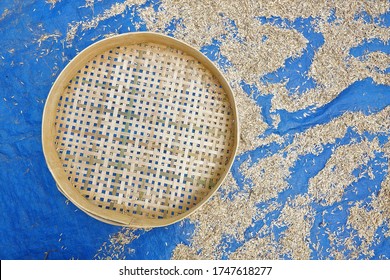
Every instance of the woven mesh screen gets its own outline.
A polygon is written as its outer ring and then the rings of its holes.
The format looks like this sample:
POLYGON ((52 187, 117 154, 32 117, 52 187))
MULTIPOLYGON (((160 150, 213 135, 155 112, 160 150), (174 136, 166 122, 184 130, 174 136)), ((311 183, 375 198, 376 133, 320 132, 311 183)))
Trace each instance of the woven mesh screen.
POLYGON ((233 127, 234 115, 227 96, 217 79, 197 60, 181 51, 159 44, 145 43, 114 48, 98 55, 81 68, 64 90, 59 99, 56 118, 56 145, 59 157, 71 183, 84 197, 100 207, 131 215, 140 215, 150 218, 162 218, 175 216, 188 210, 203 199, 220 179, 232 155, 234 142, 233 127))

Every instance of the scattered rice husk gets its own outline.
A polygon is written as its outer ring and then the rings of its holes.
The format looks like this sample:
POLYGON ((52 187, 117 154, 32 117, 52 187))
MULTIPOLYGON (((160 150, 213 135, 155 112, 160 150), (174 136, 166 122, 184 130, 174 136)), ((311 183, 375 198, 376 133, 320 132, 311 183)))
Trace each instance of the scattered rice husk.
POLYGON ((325 206, 333 204, 342 200, 345 188, 358 181, 365 174, 360 174, 357 176, 353 176, 353 171, 359 168, 362 169, 362 165, 367 165, 368 161, 375 157, 375 152, 379 152, 381 151, 378 140, 377 138, 372 141, 365 140, 359 143, 341 146, 335 149, 330 159, 327 161, 325 166, 317 175, 310 179, 308 192, 313 198, 317 202, 325 206))
MULTIPOLYGON (((66 37, 67 47, 71 47, 74 39, 80 28, 82 32, 83 31, 88 30, 98 27, 99 23, 110 18, 123 14, 127 8, 133 5, 139 5, 145 2, 147 0, 127 0, 122 3, 115 3, 108 9, 107 9, 102 13, 95 16, 89 20, 85 21, 80 21, 69 23, 68 26, 67 36, 66 37)), ((93 7, 94 2, 88 2, 87 0, 86 7, 93 7)))
MULTIPOLYGON (((173 252, 172 259, 218 259, 224 256, 234 259, 278 259, 286 256, 296 259, 309 259, 313 247, 321 259, 324 248, 310 240, 310 231, 313 226, 314 211, 310 202, 321 201, 326 205, 332 205, 340 200, 345 188, 357 180, 352 173, 356 168, 368 170, 366 175, 371 176, 366 160, 374 158, 375 152, 382 151, 389 159, 388 144, 380 146, 377 139, 335 147, 333 154, 323 169, 310 180, 308 193, 296 195, 283 204, 275 201, 280 193, 291 187, 288 182, 293 168, 299 158, 307 154, 320 155, 326 145, 333 145, 346 135, 350 127, 361 136, 365 131, 377 135, 388 135, 390 128, 390 107, 367 116, 359 112, 347 112, 325 124, 312 126, 303 132, 295 134, 292 143, 287 144, 282 136, 272 134, 265 138, 259 138, 268 128, 260 113, 263 108, 241 89, 240 82, 244 81, 258 89, 258 94, 272 95, 272 124, 275 128, 281 120, 276 110, 296 111, 310 107, 317 108, 329 103, 354 82, 370 77, 378 84, 390 84, 389 75, 384 73, 390 62, 389 54, 377 51, 356 58, 348 54, 351 48, 376 38, 388 44, 389 36, 388 28, 362 21, 360 14, 364 11, 374 18, 390 10, 390 2, 384 0, 370 1, 319 0, 315 1, 281 0, 277 1, 244 1, 222 0, 192 1, 162 0, 157 13, 151 5, 139 11, 150 31, 171 32, 174 36, 199 48, 216 42, 220 44, 220 57, 226 57, 232 64, 222 67, 235 92, 241 124, 241 141, 239 152, 243 153, 274 142, 286 147, 253 163, 250 158, 242 164, 240 169, 247 183, 242 187, 238 186, 231 174, 215 197, 189 219, 196 227, 189 246, 179 244, 173 252), (324 36, 324 43, 315 54, 307 75, 316 81, 316 87, 303 93, 289 92, 286 87, 287 80, 277 83, 259 82, 262 76, 284 66, 285 59, 301 57, 309 42, 304 36, 284 23, 278 25, 260 24, 258 20, 260 16, 269 18, 274 16, 292 21, 298 18, 311 18, 313 27, 324 36), (264 225, 249 241, 244 238, 244 233, 254 222, 265 218, 267 213, 279 210, 281 215, 268 225, 264 225), (234 252, 227 252, 227 245, 232 239, 243 244, 234 252), (277 241, 273 233, 273 228, 286 227, 277 241), (177 22, 175 30, 166 30, 173 21, 177 22), (266 204, 266 208, 259 210, 256 203, 266 204), (228 193, 234 193, 231 199, 225 199, 228 193), (334 16, 335 20, 328 23, 329 16, 334 16)), ((325 230, 331 246, 326 249, 327 257, 337 259, 370 258, 375 254, 370 246, 376 242, 375 233, 380 225, 386 224, 389 228, 390 212, 390 181, 387 175, 378 194, 372 196, 371 211, 359 202, 350 208, 347 225, 340 225, 337 231, 325 230), (347 226, 353 229, 347 238, 344 233, 347 226), (355 240, 360 237, 360 244, 355 240)), ((104 20, 125 13, 128 7, 136 2, 126 1, 120 3, 86 21, 70 23, 66 39, 69 46, 80 31, 95 28, 104 20)), ((101 250, 113 252, 109 247, 101 250)), ((389 230, 384 236, 390 236, 389 230)))
POLYGON ((104 242, 98 250, 93 259, 104 260, 114 260, 125 259, 127 254, 134 253, 134 249, 128 247, 129 244, 136 239, 138 239, 141 235, 137 230, 123 227, 120 231, 114 234, 110 235, 108 242, 104 242))
POLYGON ((53 9, 57 3, 61 2, 63 0, 46 0, 46 3, 52 4, 51 5, 50 9, 53 9))

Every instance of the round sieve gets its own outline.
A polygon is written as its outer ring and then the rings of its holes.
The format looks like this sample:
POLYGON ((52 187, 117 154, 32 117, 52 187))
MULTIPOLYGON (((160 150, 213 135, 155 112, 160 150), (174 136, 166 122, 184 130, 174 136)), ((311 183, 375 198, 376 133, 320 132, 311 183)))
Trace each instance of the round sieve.
POLYGON ((229 84, 211 61, 198 51, 185 43, 164 35, 148 32, 123 34, 100 41, 82 51, 66 66, 53 85, 45 105, 42 128, 43 149, 47 163, 60 191, 79 208, 96 219, 110 224, 133 227, 154 227, 167 225, 179 221, 193 212, 206 202, 218 188, 228 173, 234 159, 238 143, 238 119, 234 98, 229 84))

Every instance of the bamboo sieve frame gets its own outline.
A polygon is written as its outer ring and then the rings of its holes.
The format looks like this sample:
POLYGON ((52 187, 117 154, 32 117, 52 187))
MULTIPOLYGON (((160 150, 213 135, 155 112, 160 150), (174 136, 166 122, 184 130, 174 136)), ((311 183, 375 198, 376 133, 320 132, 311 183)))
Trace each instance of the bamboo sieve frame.
POLYGON ((104 39, 93 44, 82 51, 70 61, 57 78, 52 87, 49 94, 44 108, 42 126, 42 142, 44 155, 49 169, 57 184, 59 191, 80 209, 89 215, 103 222, 114 225, 141 228, 159 227, 168 225, 179 221, 187 217, 208 201, 213 194, 217 191, 227 175, 232 165, 237 151, 239 138, 239 125, 236 104, 232 90, 229 84, 222 74, 213 63, 203 54, 189 45, 181 41, 165 35, 151 32, 139 32, 137 33, 127 33, 104 39), (233 115, 233 132, 234 140, 231 154, 224 171, 217 182, 203 199, 194 206, 185 212, 173 217, 158 219, 154 219, 133 215, 132 216, 101 208, 94 204, 84 197, 79 192, 68 179, 68 175, 65 172, 55 146, 56 131, 55 126, 57 109, 57 105, 62 94, 69 82, 80 69, 89 61, 97 55, 114 48, 120 46, 132 45, 142 43, 151 43, 164 45, 184 52, 199 61, 219 82, 228 98, 233 115))

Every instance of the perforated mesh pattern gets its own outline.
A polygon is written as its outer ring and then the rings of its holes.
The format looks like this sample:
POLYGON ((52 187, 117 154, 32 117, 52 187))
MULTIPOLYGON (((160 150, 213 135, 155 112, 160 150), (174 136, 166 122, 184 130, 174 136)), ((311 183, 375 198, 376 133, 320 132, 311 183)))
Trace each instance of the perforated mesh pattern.
POLYGON ((233 128, 234 116, 228 98, 217 79, 194 58, 180 51, 163 45, 147 43, 120 47, 105 52, 97 56, 85 65, 69 83, 62 94, 58 103, 56 122, 56 143, 58 154, 71 183, 85 197, 100 207, 132 215, 140 215, 150 218, 162 218, 175 216, 188 210, 201 201, 210 191, 221 177, 232 154, 234 142, 233 128))

